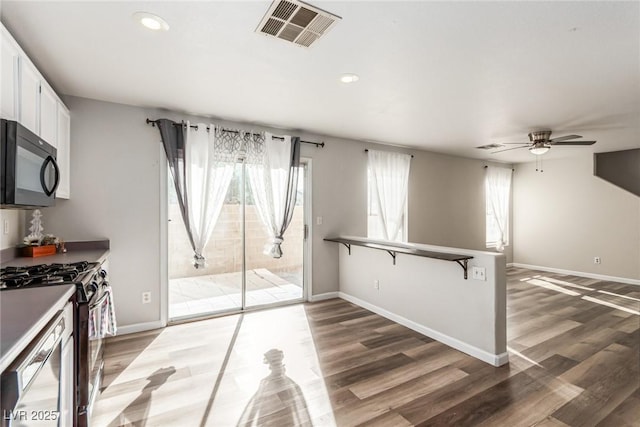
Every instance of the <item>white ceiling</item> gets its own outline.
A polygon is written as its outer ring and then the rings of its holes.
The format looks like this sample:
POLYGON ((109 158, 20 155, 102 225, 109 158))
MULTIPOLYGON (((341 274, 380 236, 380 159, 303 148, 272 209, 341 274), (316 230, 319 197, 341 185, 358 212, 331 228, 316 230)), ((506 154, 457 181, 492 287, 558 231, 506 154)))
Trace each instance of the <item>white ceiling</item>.
POLYGON ((271 3, 267 1, 46 2, 2 0, 1 20, 60 93, 135 105, 162 108, 313 133, 408 146, 465 156, 515 162, 532 160, 533 156, 523 149, 493 155, 473 147, 494 142, 525 142, 529 130, 552 128, 555 137, 574 132, 599 142, 591 147, 554 147, 545 157, 560 157, 579 153, 618 150, 640 146, 640 2, 540 2, 312 1, 312 4, 342 17, 342 21, 309 50, 253 32, 271 3), (168 32, 154 33, 135 23, 131 16, 136 10, 160 14, 171 26, 168 32), (338 82, 339 76, 346 72, 358 73, 360 81, 349 86, 338 82))

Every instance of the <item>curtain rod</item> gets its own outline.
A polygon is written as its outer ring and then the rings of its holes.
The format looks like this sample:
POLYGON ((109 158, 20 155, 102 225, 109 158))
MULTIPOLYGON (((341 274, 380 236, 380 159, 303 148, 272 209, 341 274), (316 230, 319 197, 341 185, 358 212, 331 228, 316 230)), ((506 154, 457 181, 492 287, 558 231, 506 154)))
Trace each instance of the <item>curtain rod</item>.
MULTIPOLYGON (((486 169, 490 166, 487 165, 484 165, 483 168, 486 169)), ((513 172, 516 170, 513 168, 511 168, 511 171, 513 172)), ((498 167, 500 166, 495 166, 498 167)), ((507 169, 506 167, 505 169, 507 169)))
MULTIPOLYGON (((319 148, 323 148, 325 146, 325 142, 315 142, 300 140, 301 143, 310 144, 314 145, 319 148)), ((147 117, 146 122, 147 124, 151 124, 154 128, 156 125, 158 120, 151 120, 147 117)), ((238 131, 221 128, 219 129, 223 132, 232 133, 239 133, 238 131)), ((284 137, 273 136, 272 138, 280 140, 284 140, 284 137)), ((181 123, 174 123, 174 126, 182 126, 186 124, 183 122, 181 123)), ((197 128, 197 125, 190 125, 191 128, 197 128)), ((253 133, 252 136, 260 136, 260 134, 253 133)), ((206 130, 208 131, 211 129, 207 125, 206 130)))
MULTIPOLYGON (((414 155, 413 154, 409 155, 412 157, 410 158, 414 158, 414 155)), ((363 150, 366 152, 367 152, 370 150, 368 149, 363 150)))

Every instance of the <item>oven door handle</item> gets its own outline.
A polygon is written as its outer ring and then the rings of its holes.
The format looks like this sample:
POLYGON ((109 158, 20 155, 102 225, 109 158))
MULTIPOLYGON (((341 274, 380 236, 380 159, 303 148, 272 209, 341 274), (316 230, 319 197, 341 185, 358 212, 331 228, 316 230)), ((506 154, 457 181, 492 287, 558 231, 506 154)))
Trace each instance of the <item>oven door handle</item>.
POLYGON ((105 292, 95 303, 91 303, 89 307, 89 310, 92 311, 101 305, 108 297, 108 293, 105 292))

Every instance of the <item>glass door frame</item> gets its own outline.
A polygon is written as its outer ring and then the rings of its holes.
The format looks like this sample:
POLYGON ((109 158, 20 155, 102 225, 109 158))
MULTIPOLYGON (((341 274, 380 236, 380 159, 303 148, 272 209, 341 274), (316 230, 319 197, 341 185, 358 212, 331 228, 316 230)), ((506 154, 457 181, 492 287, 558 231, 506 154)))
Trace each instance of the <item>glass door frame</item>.
POLYGON ((243 177, 242 196, 242 266, 241 307, 209 313, 196 314, 175 319, 169 318, 169 287, 168 268, 169 264, 168 243, 168 180, 169 174, 165 154, 161 145, 160 148, 160 234, 160 276, 161 288, 160 297, 161 325, 164 326, 253 311, 300 303, 310 301, 312 293, 312 207, 312 159, 301 157, 300 164, 304 179, 303 221, 304 225, 303 246, 303 279, 302 294, 300 298, 257 305, 247 306, 246 301, 246 188, 246 167, 243 162, 242 173, 243 177))

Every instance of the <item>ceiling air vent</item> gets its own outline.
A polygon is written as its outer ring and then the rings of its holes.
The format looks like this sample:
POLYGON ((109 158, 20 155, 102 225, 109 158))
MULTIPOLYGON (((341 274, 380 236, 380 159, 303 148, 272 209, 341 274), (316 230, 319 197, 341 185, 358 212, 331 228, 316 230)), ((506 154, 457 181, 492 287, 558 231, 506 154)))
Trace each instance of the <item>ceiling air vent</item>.
POLYGON ((281 39, 305 47, 309 47, 316 41, 328 32, 341 18, 325 11, 300 1, 292 0, 275 0, 271 5, 256 30, 256 32, 281 39))
POLYGON ((492 143, 494 144, 489 144, 475 147, 478 149, 488 150, 493 149, 504 147, 504 145, 498 144, 492 143))

